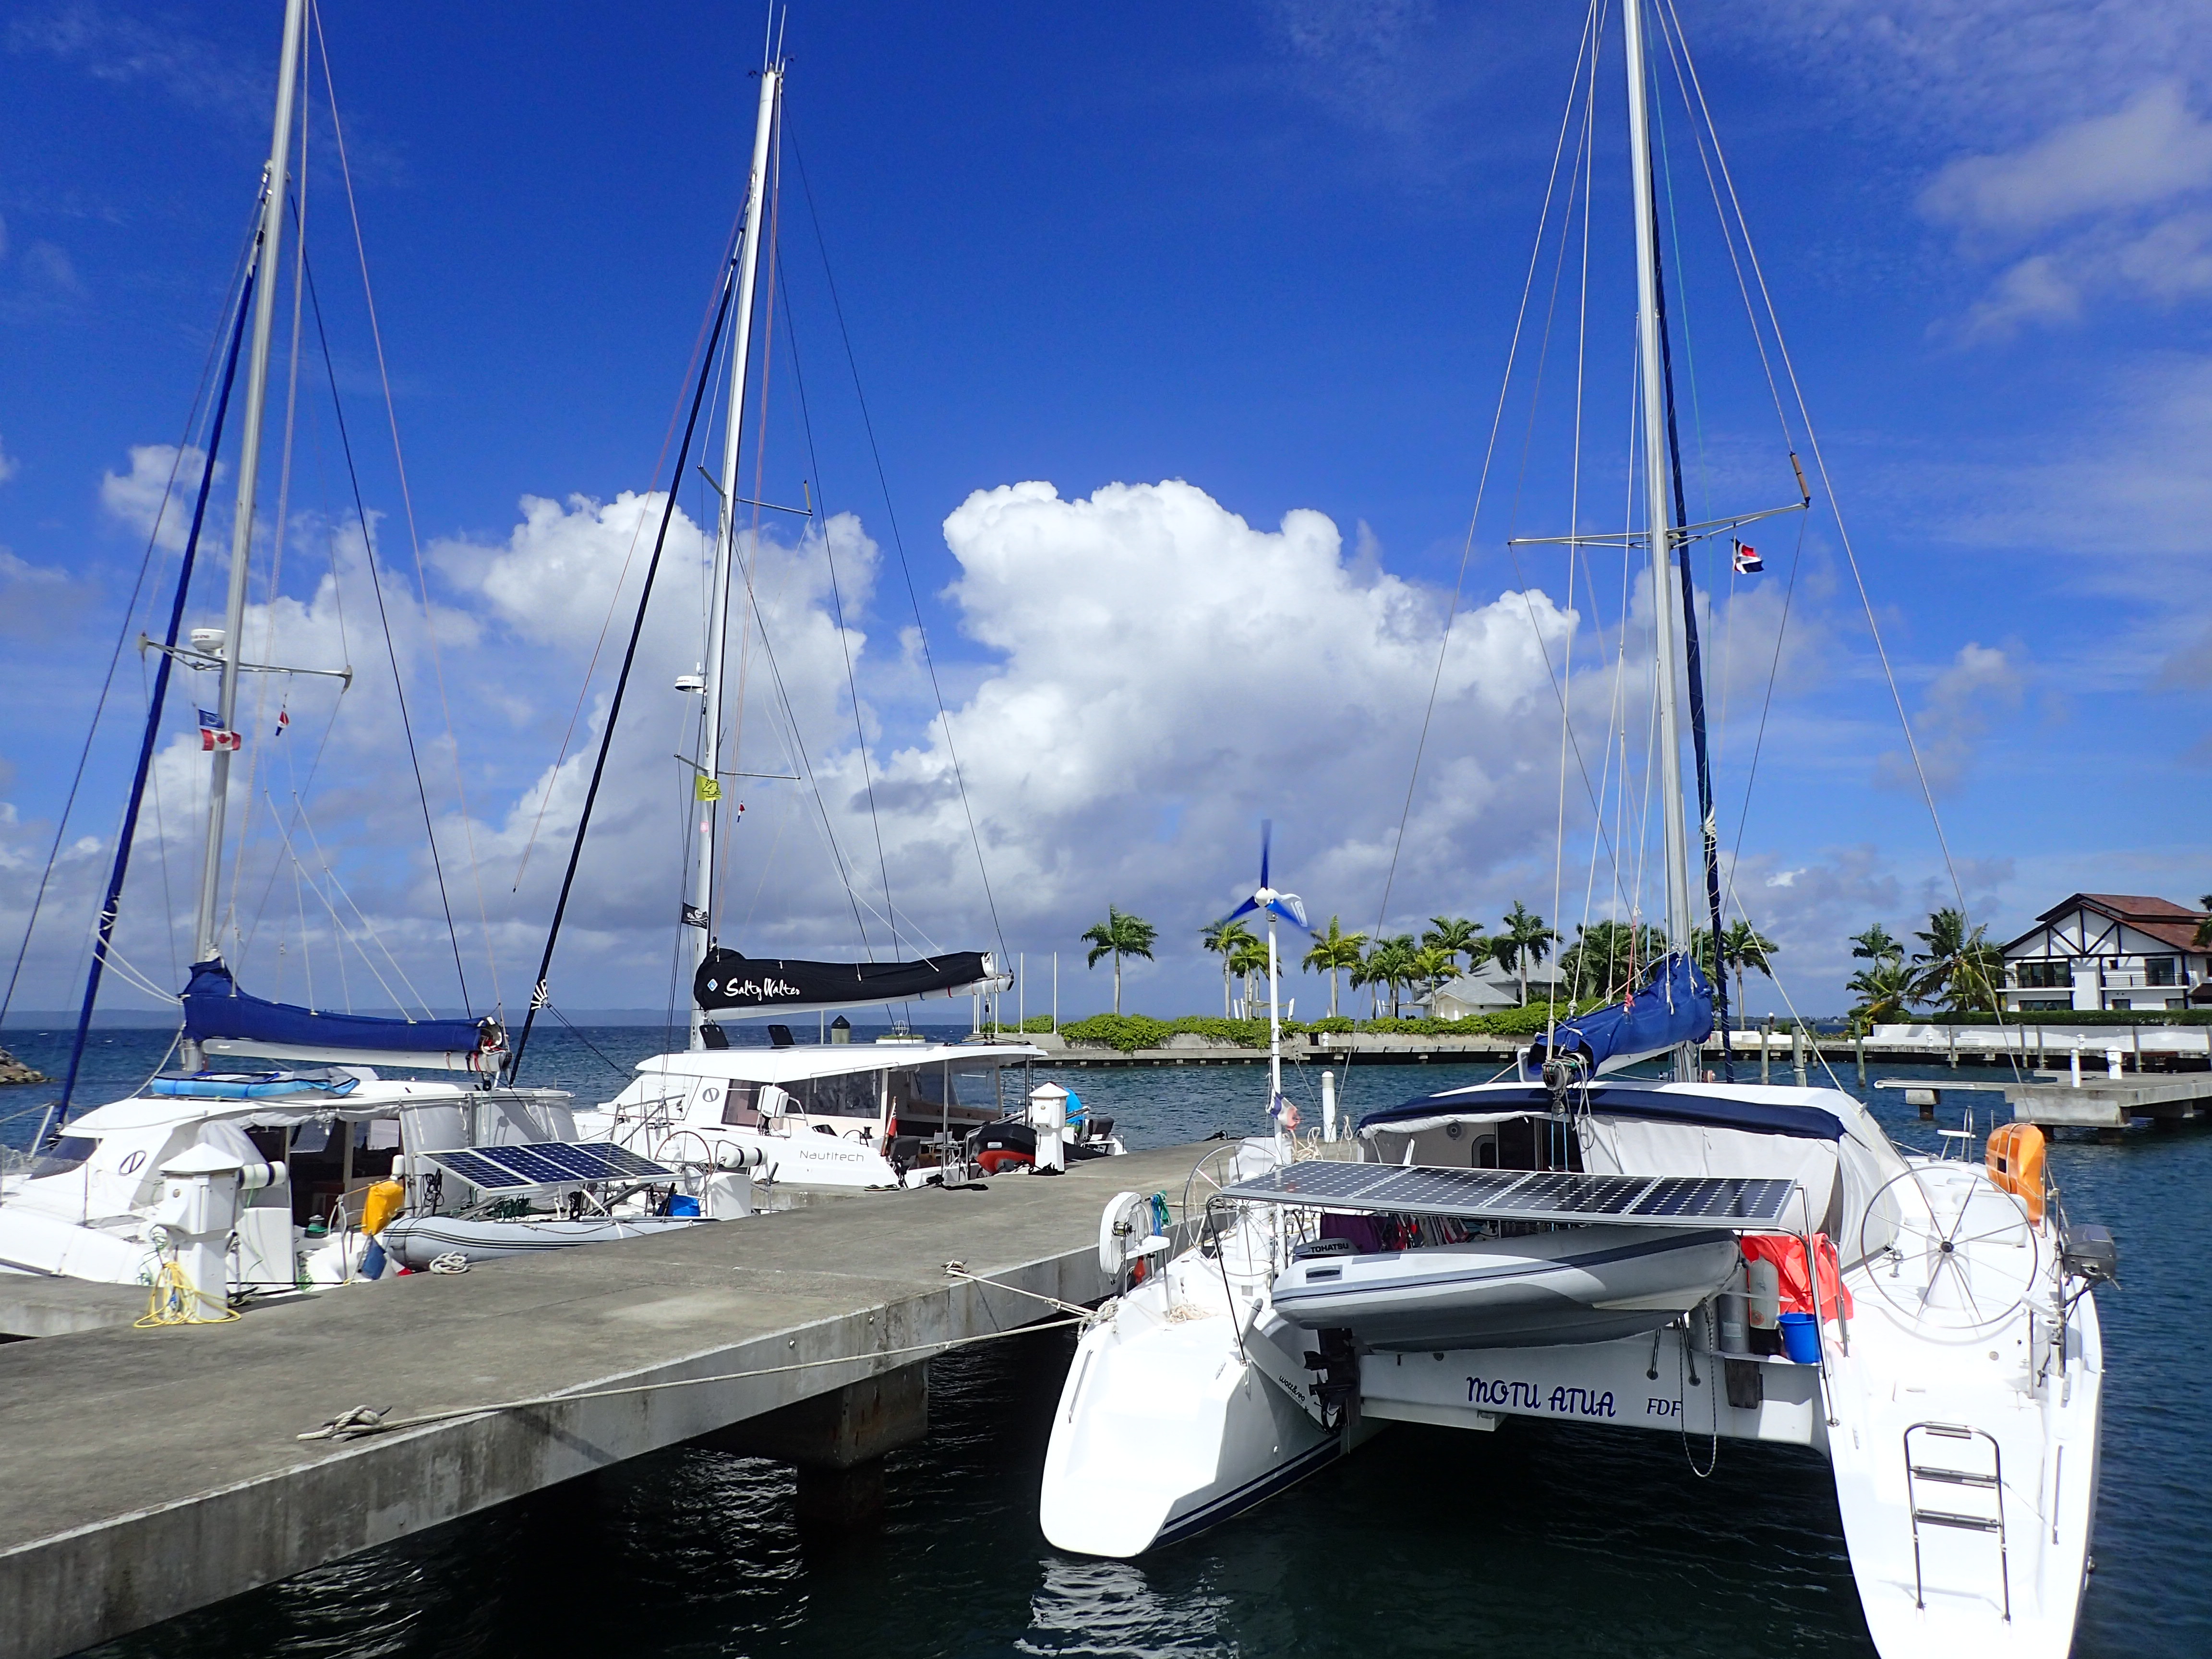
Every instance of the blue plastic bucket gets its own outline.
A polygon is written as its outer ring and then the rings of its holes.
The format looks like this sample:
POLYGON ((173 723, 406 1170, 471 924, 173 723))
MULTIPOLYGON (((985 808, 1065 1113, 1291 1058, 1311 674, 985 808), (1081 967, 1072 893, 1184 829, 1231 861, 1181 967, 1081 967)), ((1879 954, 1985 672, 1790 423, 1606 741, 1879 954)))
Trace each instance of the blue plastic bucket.
POLYGON ((700 1201, 695 1197, 676 1194, 670 1197, 667 1213, 672 1217, 697 1217, 700 1213, 700 1201))
POLYGON ((1780 1316, 1778 1322, 1785 1355, 1793 1364, 1816 1364, 1820 1358, 1820 1340, 1817 1321, 1814 1315, 1807 1312, 1786 1312, 1780 1316))

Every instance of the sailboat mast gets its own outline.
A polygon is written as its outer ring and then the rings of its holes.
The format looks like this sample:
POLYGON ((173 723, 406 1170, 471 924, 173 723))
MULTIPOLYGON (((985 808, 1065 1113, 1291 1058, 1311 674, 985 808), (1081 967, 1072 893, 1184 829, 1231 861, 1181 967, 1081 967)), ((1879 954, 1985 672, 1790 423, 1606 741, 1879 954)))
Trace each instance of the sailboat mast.
MULTIPOLYGON (((263 278, 257 286, 241 428, 225 629, 218 650, 222 663, 217 709, 221 730, 234 732, 259 456, 275 310, 276 264, 283 223, 287 158, 292 131, 298 72, 303 55, 306 0, 288 0, 270 152, 263 180, 262 216, 252 262, 263 278)), ((212 753, 204 853, 195 935, 195 962, 220 957, 217 915, 231 748, 218 745, 212 753)), ((199 1055, 187 1053, 187 1064, 197 1064, 199 1055)))
MULTIPOLYGON (((712 928, 716 841, 720 821, 720 777, 722 716, 722 687, 737 521, 738 482, 761 230, 764 217, 769 155, 781 82, 781 64, 771 64, 763 69, 736 290, 737 308, 728 376, 728 400, 720 484, 720 507, 714 546, 705 660, 702 757, 694 793, 700 820, 690 883, 690 915, 697 922, 693 956, 695 975, 714 942, 712 928)), ((707 1017, 695 1000, 690 1014, 690 1048, 705 1048, 707 1017)))
MULTIPOLYGON (((1656 251, 1656 213, 1651 151, 1641 0, 1626 0, 1622 9, 1635 218, 1645 518, 1651 562, 1664 853, 1667 933, 1670 949, 1688 951, 1696 924, 1692 907, 1677 701, 1680 655, 1670 567, 1674 532, 1668 490, 1669 477, 1656 251)), ((1696 1048, 1685 1043, 1675 1049, 1676 1079, 1692 1082, 1698 1073, 1696 1048)))

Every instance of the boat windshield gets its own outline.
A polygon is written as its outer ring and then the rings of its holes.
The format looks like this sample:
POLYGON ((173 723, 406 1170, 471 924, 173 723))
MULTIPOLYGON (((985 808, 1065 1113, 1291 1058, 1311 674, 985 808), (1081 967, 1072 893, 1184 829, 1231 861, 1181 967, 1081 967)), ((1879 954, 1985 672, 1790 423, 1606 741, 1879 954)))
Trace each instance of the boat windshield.
POLYGON ((64 1136, 33 1160, 28 1171, 29 1179, 37 1179, 64 1174, 80 1168, 89 1159, 97 1146, 96 1139, 86 1136, 64 1136))

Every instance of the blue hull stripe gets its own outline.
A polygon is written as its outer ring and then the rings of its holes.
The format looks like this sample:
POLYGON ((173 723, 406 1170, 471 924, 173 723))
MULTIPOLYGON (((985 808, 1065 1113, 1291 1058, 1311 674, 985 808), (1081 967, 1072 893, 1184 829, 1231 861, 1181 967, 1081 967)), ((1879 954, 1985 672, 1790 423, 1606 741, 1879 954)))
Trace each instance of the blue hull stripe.
POLYGON ((1172 1522, 1153 1540, 1152 1548, 1178 1542, 1234 1517, 1321 1468, 1343 1453, 1343 1434, 1340 1431, 1318 1444, 1267 1473, 1172 1522))

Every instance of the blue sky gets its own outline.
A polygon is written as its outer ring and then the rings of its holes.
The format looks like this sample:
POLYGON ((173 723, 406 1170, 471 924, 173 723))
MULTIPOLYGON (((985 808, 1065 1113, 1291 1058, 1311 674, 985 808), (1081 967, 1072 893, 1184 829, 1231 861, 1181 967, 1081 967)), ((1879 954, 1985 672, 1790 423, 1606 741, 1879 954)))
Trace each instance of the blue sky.
MULTIPOLYGON (((1163 930, 1159 959, 1132 974, 1131 1004, 1182 1011, 1218 993, 1194 929, 1235 897, 1271 815, 1284 878, 1347 926, 1370 928, 1414 751, 1576 54, 1581 14, 1525 7, 823 8, 793 10, 763 489, 790 500, 805 480, 833 519, 834 595, 818 538, 763 549, 763 590, 799 737, 867 896, 911 939, 1060 951, 1063 1012, 1108 994, 1066 959, 1109 899, 1163 930), (911 638, 909 572, 971 786, 964 809, 911 638), (803 164, 890 485, 878 489, 800 172, 803 164), (977 815, 996 926, 964 820, 977 815)), ((2001 935, 2080 888, 2165 894, 2210 887, 2204 696, 2212 685, 2212 52, 2187 11, 1943 4, 1681 12, 1976 916, 2001 935)), ((438 647, 398 586, 415 573, 319 67, 310 134, 310 254, 368 499, 466 958, 512 1001, 532 964, 574 777, 552 769, 656 460, 741 185, 760 21, 730 9, 377 7, 326 0, 324 24, 374 285, 438 647)), ((0 919, 11 955, 222 304, 265 143, 279 7, 36 3, 16 9, 0 40, 0 919)), ((1599 561, 1563 616, 1562 560, 1504 538, 1557 530, 1567 512, 1576 289, 1571 264, 1531 417, 1532 325, 1468 567, 1388 925, 1444 910, 1492 922, 1516 896, 1571 929, 1602 904, 1588 811, 1571 793, 1556 869, 1559 703, 1550 689, 1571 634, 1578 742, 1598 775, 1621 568, 1599 561)), ((1769 574, 1730 591, 1723 572, 1707 648, 1732 664, 1720 739, 1723 839, 1734 843, 1753 737, 1767 709, 1735 878, 1808 1010, 1841 1006, 1844 935, 1871 920, 1903 932, 1949 885, 1826 498, 1758 537, 1769 574), (1778 598, 1802 556, 1770 708, 1778 598)), ((258 774, 238 947, 257 982, 327 952, 328 908, 434 1004, 458 1001, 441 906, 422 855, 318 359, 305 366, 276 636, 295 653, 343 653, 362 671, 309 799, 319 852, 297 883, 276 828, 298 774, 258 774)), ((665 687, 697 635, 670 598, 652 637, 558 997, 574 1006, 656 1006, 666 994, 681 828, 665 687)), ((1677 103, 1678 347, 1696 381, 1692 504, 1773 505, 1790 488, 1765 385, 1677 103)), ((1625 497, 1629 322, 1616 23, 1599 73, 1583 487, 1585 516, 1617 525, 1625 497)), ((763 784, 736 847, 726 937, 755 955, 854 945, 852 906, 804 798, 763 784)), ((52 1007, 68 990, 119 805, 141 678, 129 657, 17 1002, 52 1007)), ((152 981, 183 949, 143 858, 125 944, 152 981)), ((172 905, 190 858, 195 751, 164 755, 172 905)))

